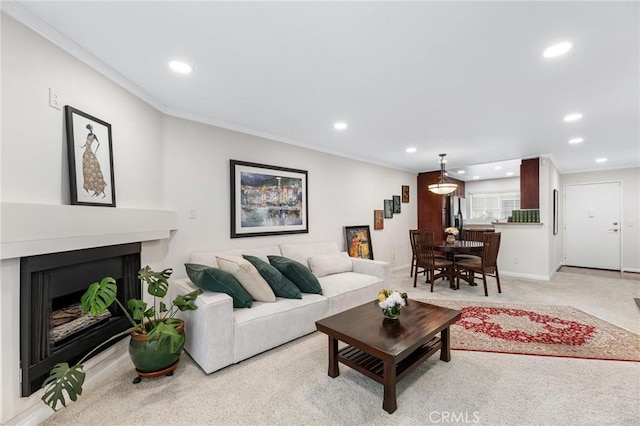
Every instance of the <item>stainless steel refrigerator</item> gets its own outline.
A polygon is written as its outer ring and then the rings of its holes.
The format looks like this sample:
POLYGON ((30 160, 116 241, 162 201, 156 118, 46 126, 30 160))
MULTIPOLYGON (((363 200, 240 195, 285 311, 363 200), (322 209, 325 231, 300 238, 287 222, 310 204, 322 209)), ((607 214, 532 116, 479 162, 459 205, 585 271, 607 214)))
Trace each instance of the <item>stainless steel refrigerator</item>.
POLYGON ((449 212, 450 216, 450 220, 451 226, 455 226, 459 231, 463 230, 464 223, 467 219, 468 215, 466 208, 466 199, 455 196, 449 197, 450 201, 449 212))

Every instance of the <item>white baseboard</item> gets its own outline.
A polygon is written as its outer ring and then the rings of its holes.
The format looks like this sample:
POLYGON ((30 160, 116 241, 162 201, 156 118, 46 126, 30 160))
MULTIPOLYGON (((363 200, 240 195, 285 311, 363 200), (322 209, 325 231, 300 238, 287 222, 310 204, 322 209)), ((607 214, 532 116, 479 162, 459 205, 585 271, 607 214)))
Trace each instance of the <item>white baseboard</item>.
POLYGON ((535 280, 542 281, 550 281, 551 277, 547 275, 541 275, 527 274, 514 272, 504 271, 499 271, 500 276, 505 276, 517 278, 522 278, 535 280))
POLYGON ((410 264, 405 264, 407 265, 401 265, 395 266, 390 269, 391 272, 397 272, 403 270, 409 271, 411 266, 410 264))
POLYGON ((640 273, 640 268, 623 268, 623 272, 640 273))

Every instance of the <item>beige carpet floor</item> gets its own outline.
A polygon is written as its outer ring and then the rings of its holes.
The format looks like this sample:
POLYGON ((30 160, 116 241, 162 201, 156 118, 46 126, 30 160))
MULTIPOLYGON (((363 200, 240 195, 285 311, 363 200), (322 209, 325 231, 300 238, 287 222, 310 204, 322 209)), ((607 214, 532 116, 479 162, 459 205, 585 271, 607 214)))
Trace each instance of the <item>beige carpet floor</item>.
MULTIPOLYGON (((640 411, 640 363, 463 351, 452 351, 451 363, 441 362, 436 355, 398 384, 398 410, 391 415, 382 410, 382 386, 345 366, 340 367, 341 375, 333 380, 327 376, 327 344, 325 335, 315 333, 207 376, 185 355, 174 376, 148 380, 133 386, 134 369, 128 367, 104 381, 102 386, 86 391, 77 402, 50 417, 46 423, 50 425, 409 425, 464 423, 484 425, 637 425, 640 411)), ((438 283, 433 294, 423 283, 415 290, 406 270, 392 275, 394 289, 407 291, 410 297, 418 299, 471 300, 500 303, 514 303, 571 305, 588 313, 636 333, 640 332, 640 315, 633 299, 640 296, 639 282, 619 279, 611 280, 558 272, 550 283, 504 277, 502 294, 498 295, 492 280, 488 299, 483 296, 481 288, 462 285, 459 291, 450 290, 446 283, 438 283)))

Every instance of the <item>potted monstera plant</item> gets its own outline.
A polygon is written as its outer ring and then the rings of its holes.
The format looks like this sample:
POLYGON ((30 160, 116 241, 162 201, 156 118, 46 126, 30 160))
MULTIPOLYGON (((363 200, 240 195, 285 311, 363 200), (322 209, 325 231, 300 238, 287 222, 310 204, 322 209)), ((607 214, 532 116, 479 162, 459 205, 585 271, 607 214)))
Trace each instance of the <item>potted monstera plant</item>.
POLYGON ((146 266, 138 272, 139 279, 146 284, 147 291, 153 298, 152 304, 148 305, 145 301, 137 299, 128 300, 126 309, 117 298, 117 288, 115 280, 111 277, 105 277, 99 282, 92 283, 81 298, 82 312, 92 315, 99 315, 105 312, 115 301, 131 324, 130 328, 109 338, 88 353, 75 365, 71 366, 67 363, 56 364, 43 384, 44 393, 42 401, 56 411, 60 405, 66 407, 67 399, 74 401, 81 395, 85 377, 83 363, 95 352, 108 343, 130 333, 129 354, 139 376, 152 376, 169 373, 174 370, 184 345, 184 321, 174 317, 178 312, 197 309, 194 301, 203 291, 199 289, 190 293, 177 296, 168 307, 162 300, 167 295, 169 287, 168 279, 172 273, 172 268, 157 272, 146 266))

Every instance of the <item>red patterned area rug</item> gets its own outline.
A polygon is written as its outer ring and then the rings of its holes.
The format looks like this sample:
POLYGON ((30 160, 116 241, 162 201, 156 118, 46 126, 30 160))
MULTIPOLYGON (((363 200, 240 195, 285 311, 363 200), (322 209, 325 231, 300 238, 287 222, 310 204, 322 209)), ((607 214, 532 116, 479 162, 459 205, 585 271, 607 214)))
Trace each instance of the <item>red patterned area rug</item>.
POLYGON ((462 318, 451 327, 451 349, 546 356, 582 358, 607 360, 640 361, 640 335, 636 334, 569 306, 531 305, 514 305, 461 301, 437 300, 425 300, 425 302, 462 311, 462 318))

